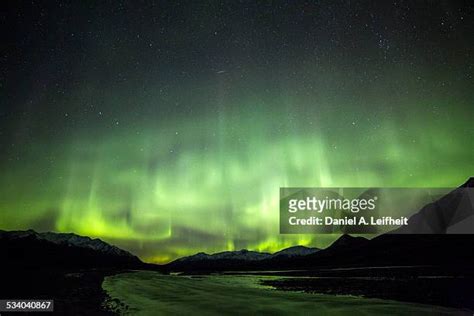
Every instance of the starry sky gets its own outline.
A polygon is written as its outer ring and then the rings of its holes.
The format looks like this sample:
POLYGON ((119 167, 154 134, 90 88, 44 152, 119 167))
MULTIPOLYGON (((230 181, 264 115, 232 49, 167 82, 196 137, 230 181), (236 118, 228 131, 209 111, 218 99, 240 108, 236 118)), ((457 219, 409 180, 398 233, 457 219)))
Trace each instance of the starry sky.
POLYGON ((295 244, 325 247, 337 236, 327 235, 279 235, 279 187, 358 186, 455 187, 474 174, 474 40, 474 5, 468 1, 239 1, 16 1, 2 2, 0 64, 0 229, 35 229, 39 231, 72 232, 106 240, 139 255, 143 260, 160 263, 201 251, 212 252, 245 248, 271 252, 295 244))

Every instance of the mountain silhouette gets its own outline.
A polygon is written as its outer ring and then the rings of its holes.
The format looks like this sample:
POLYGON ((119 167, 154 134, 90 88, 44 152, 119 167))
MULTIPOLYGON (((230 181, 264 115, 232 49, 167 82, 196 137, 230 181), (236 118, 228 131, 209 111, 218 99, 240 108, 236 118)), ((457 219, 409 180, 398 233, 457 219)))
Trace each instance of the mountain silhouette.
POLYGON ((474 233, 474 179, 472 176, 468 181, 440 199, 423 207, 421 210, 409 218, 408 225, 399 228, 391 233, 404 234, 470 234, 474 233))
POLYGON ((302 246, 295 246, 287 248, 286 248, 277 252, 276 252, 272 255, 271 256, 272 259, 277 258, 285 258, 283 257, 289 258, 301 256, 304 256, 318 252, 321 249, 317 248, 314 248, 302 246))
POLYGON ((176 260, 178 262, 195 262, 203 260, 234 260, 251 261, 255 261, 262 260, 271 256, 271 254, 267 253, 262 253, 253 251, 249 251, 244 249, 237 251, 229 251, 221 252, 213 254, 208 254, 201 252, 191 256, 181 258, 176 260))
POLYGON ((2 265, 8 267, 16 269, 25 268, 56 268, 60 269, 77 268, 116 268, 137 267, 145 265, 139 258, 126 251, 111 245, 99 239, 94 239, 70 233, 55 233, 51 232, 39 233, 32 230, 22 231, 4 231, 0 230, 0 248, 3 254, 2 265))
POLYGON ((315 248, 311 248, 303 246, 295 246, 286 248, 272 254, 264 252, 249 251, 245 249, 237 251, 227 251, 213 254, 199 253, 191 256, 180 258, 166 265, 165 264, 165 269, 173 271, 182 270, 190 271, 193 270, 206 270, 210 269, 225 270, 234 269, 238 270, 243 269, 247 269, 253 267, 268 266, 269 262, 278 261, 285 261, 315 253, 321 249, 315 248))
POLYGON ((347 248, 351 248, 358 247, 367 243, 369 241, 365 238, 361 237, 356 237, 346 234, 345 234, 340 237, 327 248, 326 250, 335 250, 339 251, 340 249, 347 248))

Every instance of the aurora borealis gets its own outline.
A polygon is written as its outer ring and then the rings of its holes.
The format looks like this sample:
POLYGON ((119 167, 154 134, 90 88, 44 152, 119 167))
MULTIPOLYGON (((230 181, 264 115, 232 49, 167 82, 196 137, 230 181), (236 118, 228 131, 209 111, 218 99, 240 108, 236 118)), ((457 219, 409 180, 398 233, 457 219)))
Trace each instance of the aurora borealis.
POLYGON ((0 111, 0 229, 29 229, 71 232, 107 240, 136 254, 146 261, 162 262, 201 251, 212 252, 245 248, 271 252, 296 243, 324 247, 336 237, 311 235, 279 235, 278 193, 280 187, 356 186, 455 187, 474 174, 474 80, 473 6, 466 2, 439 3, 399 1, 390 3, 339 1, 202 2, 198 1, 142 3, 114 2, 98 4, 71 2, 2 4, 9 13, 5 21, 15 30, 5 35, 5 48, 2 53, 0 111))

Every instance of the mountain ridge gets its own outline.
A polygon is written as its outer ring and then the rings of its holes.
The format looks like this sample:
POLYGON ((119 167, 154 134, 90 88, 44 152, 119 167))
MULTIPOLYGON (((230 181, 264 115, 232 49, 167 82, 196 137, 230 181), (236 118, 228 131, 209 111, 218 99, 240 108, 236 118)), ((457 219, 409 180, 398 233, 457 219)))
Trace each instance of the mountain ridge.
POLYGON ((0 248, 7 258, 2 264, 15 269, 24 268, 33 268, 37 267, 46 268, 59 268, 63 269, 76 268, 108 268, 115 267, 119 268, 130 267, 144 267, 148 264, 143 263, 139 258, 127 251, 107 243, 99 239, 94 239, 86 236, 82 236, 72 233, 65 233, 45 232, 39 233, 33 230, 19 231, 10 231, 0 230, 0 248))
POLYGON ((30 237, 51 242, 60 245, 74 246, 83 248, 87 248, 104 253, 122 256, 127 256, 134 257, 134 255, 127 251, 105 242, 98 238, 92 238, 87 236, 83 236, 72 233, 42 232, 37 232, 34 230, 31 229, 23 231, 19 230, 15 231, 8 231, 0 230, 0 238, 26 238, 30 237))

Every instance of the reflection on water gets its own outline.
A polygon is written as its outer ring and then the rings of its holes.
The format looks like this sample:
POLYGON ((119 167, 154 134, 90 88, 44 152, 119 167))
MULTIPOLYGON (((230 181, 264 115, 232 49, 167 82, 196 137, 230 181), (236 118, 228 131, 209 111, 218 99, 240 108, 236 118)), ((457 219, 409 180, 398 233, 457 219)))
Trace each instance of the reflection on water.
POLYGON ((246 275, 179 276, 164 275, 154 272, 134 272, 107 277, 102 286, 113 299, 118 299, 129 307, 128 311, 134 314, 151 315, 184 314, 215 315, 229 314, 236 315, 261 313, 274 315, 303 314, 336 315, 459 315, 458 311, 452 309, 382 300, 361 298, 357 297, 324 295, 280 291, 260 285, 259 281, 263 279, 272 279, 281 277, 246 275))

